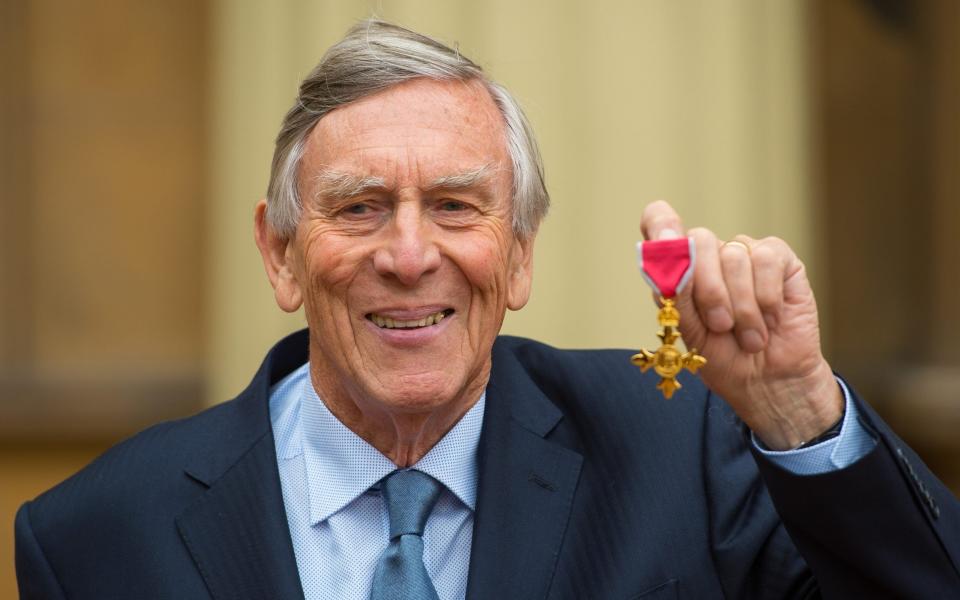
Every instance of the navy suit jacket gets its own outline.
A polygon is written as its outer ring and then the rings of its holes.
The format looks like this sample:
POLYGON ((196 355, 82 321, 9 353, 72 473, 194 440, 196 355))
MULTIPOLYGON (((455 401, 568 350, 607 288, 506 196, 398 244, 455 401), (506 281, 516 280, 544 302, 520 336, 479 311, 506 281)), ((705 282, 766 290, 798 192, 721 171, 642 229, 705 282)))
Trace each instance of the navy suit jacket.
MULTIPOLYGON (((658 598, 960 597, 960 512, 956 499, 866 405, 857 400, 865 424, 879 439, 874 451, 841 472, 806 477, 794 476, 752 454, 742 425, 728 406, 690 376, 669 402, 654 389, 655 375, 641 375, 623 351, 562 351, 520 338, 501 337, 495 345, 479 454, 479 489, 467 597, 473 599, 658 598)), ((16 564, 22 598, 302 599, 302 595, 283 503, 268 409, 269 387, 307 360, 307 333, 299 331, 273 348, 248 388, 234 400, 184 420, 157 425, 116 446, 79 473, 20 509, 16 521, 16 564)))

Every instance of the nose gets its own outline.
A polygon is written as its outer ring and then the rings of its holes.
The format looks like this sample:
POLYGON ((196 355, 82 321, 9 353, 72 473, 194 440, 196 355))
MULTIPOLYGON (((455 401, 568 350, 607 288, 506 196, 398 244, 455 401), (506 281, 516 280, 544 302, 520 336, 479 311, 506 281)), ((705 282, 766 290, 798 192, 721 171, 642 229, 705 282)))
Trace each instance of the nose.
POLYGON ((440 252, 433 238, 432 224, 423 218, 417 202, 401 202, 397 207, 392 222, 385 232, 387 238, 384 243, 374 254, 374 267, 377 273, 384 276, 392 276, 405 286, 412 286, 417 284, 423 276, 438 269, 441 262, 440 252))

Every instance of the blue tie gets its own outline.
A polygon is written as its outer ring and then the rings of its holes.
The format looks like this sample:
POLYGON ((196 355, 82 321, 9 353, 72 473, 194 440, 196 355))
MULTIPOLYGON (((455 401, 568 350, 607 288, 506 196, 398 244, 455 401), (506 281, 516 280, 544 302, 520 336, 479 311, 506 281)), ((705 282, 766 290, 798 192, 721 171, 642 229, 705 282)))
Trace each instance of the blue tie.
POLYGON ((442 489, 442 484, 422 472, 410 469, 394 471, 382 481, 382 490, 388 511, 390 524, 390 543, 381 555, 374 574, 370 600, 438 600, 437 593, 423 563, 423 541, 422 536, 427 519, 436 503, 442 489))

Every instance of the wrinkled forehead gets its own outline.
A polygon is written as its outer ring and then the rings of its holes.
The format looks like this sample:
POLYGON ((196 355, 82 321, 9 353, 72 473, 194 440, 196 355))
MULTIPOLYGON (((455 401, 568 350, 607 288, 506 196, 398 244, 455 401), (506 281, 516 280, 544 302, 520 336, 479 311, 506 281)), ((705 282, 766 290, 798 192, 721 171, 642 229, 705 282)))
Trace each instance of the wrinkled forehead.
POLYGON ((416 78, 331 111, 317 123, 307 140, 301 176, 325 170, 384 178, 388 183, 414 184, 492 166, 510 168, 503 117, 483 83, 479 81, 443 81, 416 78))

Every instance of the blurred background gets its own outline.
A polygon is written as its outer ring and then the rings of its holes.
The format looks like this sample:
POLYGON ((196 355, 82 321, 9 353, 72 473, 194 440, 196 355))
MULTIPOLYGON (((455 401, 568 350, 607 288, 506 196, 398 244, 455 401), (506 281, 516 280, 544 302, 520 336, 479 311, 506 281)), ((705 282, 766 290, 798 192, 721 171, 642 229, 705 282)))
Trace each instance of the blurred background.
POLYGON ((637 346, 654 344, 654 311, 633 259, 641 210, 650 199, 665 198, 674 203, 689 225, 707 225, 725 238, 739 232, 784 237, 804 258, 818 294, 827 357, 957 491, 960 485, 960 110, 960 1, 940 0, 654 0, 610 2, 419 0, 344 1, 142 0, 3 0, 0 4, 0 282, 0 598, 14 597, 12 520, 17 506, 65 477, 121 438, 157 421, 184 416, 240 392, 273 342, 304 323, 277 310, 252 239, 252 209, 266 187, 273 137, 302 77, 353 22, 375 14, 457 45, 518 96, 539 135, 554 205, 538 239, 533 298, 525 310, 509 316, 504 330, 566 347, 637 346))

